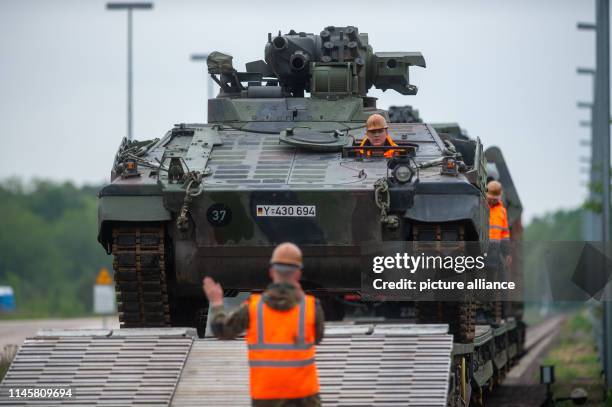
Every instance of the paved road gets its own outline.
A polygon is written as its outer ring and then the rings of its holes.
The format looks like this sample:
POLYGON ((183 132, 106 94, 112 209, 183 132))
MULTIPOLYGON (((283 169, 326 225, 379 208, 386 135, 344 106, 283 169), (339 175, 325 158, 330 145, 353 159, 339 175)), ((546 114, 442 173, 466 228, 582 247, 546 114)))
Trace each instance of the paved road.
MULTIPOLYGON (((52 319, 13 320, 0 320, 0 353, 4 346, 10 344, 21 345, 27 336, 35 336, 39 329, 43 329, 60 328, 64 329, 93 328, 103 328, 103 321, 102 317, 95 317, 91 318, 52 319)), ((118 317, 106 317, 106 328, 119 329, 119 324, 118 317)))

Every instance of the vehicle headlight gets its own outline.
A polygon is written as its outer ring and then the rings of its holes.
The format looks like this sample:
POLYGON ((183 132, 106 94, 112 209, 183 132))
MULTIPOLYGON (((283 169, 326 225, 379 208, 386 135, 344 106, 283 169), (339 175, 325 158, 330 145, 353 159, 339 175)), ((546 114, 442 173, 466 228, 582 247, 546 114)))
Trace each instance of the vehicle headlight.
POLYGON ((393 175, 396 180, 401 183, 404 183, 409 182, 413 175, 413 171, 411 167, 409 165, 405 164, 397 164, 393 171, 393 175))
POLYGON ((458 163, 456 159, 452 157, 445 157, 443 160, 442 164, 441 173, 442 175, 446 175, 457 176, 459 172, 459 167, 458 163))

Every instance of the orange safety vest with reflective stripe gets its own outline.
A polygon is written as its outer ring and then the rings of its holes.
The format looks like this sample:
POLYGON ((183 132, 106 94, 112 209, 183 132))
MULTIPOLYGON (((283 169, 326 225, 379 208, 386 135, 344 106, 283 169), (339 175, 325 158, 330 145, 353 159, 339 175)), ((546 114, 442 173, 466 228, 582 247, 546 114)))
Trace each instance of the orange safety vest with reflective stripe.
POLYGON ((250 387, 252 399, 283 399, 302 398, 319 393, 319 384, 317 371, 315 363, 315 298, 310 295, 305 295, 299 304, 289 310, 283 311, 274 309, 268 306, 259 295, 253 294, 249 300, 249 326, 247 330, 246 337, 250 370, 250 387))
MULTIPOLYGON (((387 132, 385 143, 389 146, 396 147, 398 146, 389 135, 387 132)), ((360 147, 366 146, 371 144, 367 136, 360 142, 360 147)), ((393 157, 394 151, 395 150, 388 150, 384 152, 384 157, 389 158, 393 157)), ((371 155, 371 151, 367 151, 367 156, 370 157, 371 155)), ((364 150, 360 150, 360 153, 363 154, 364 150)))
POLYGON ((508 225, 507 213, 506 209, 501 202, 489 208, 490 212, 489 223, 489 237, 490 241, 495 241, 510 240, 510 233, 508 225))

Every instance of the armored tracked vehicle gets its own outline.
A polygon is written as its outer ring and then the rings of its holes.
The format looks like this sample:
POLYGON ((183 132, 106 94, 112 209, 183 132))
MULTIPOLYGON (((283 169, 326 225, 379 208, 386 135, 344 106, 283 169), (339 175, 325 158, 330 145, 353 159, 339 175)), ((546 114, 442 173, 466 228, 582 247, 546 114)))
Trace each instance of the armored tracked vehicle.
MULTIPOLYGON (((486 177, 485 158, 480 140, 439 133, 433 126, 412 119, 413 113, 391 112, 401 123, 390 123, 389 134, 397 145, 392 160, 382 157, 377 147, 356 147, 365 135, 365 121, 374 112, 389 118, 389 113, 377 107, 376 99, 367 95, 370 88, 395 91, 403 95, 415 95, 418 89, 409 82, 409 67, 425 67, 424 57, 418 52, 374 52, 366 34, 351 26, 326 28, 318 34, 291 31, 286 34, 268 35, 264 59, 247 63, 245 72, 234 69, 231 57, 215 51, 208 57, 208 72, 221 89, 218 95, 208 101, 208 124, 178 124, 159 139, 122 142, 113 163, 111 182, 100 191, 98 240, 113 257, 120 320, 123 327, 193 326, 203 330, 208 308, 200 287, 203 276, 208 275, 221 282, 228 296, 263 289, 268 283, 267 262, 274 245, 288 240, 297 243, 303 250, 305 259, 303 287, 321 298, 329 320, 343 317, 347 298, 360 298, 360 255, 364 242, 401 241, 470 241, 487 243, 488 211, 484 195, 486 177)), ((474 336, 474 305, 468 298, 461 302, 415 304, 413 318, 418 322, 446 322, 458 342, 470 341, 474 336)), ((393 305, 384 306, 385 312, 393 314, 393 305)))

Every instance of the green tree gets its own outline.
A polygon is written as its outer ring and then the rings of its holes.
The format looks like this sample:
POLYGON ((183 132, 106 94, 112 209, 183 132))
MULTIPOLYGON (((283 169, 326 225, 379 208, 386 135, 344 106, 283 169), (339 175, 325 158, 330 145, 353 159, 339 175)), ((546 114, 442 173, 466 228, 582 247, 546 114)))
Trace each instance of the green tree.
POLYGON ((0 283, 14 287, 19 316, 32 317, 61 316, 76 316, 91 313, 92 289, 98 269, 103 266, 110 269, 111 261, 97 241, 97 208, 96 187, 76 187, 72 184, 37 180, 27 184, 13 178, 0 183, 0 279, 0 283))

